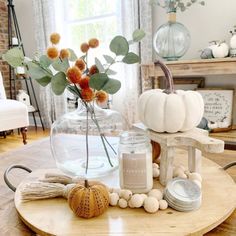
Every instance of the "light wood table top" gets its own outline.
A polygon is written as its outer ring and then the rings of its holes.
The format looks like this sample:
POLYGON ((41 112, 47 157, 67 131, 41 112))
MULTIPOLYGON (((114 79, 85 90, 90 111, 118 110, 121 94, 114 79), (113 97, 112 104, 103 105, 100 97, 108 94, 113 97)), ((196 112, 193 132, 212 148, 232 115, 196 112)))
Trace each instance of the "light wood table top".
MULTIPOLYGON (((49 144, 48 140, 42 140, 37 142, 37 144, 31 144, 20 149, 0 155, 0 171, 1 177, 5 169, 9 166, 13 164, 21 164, 26 166, 34 170, 41 168, 54 168, 55 166, 53 158, 51 156, 49 149, 49 144)), ((27 228, 21 221, 18 216, 14 206, 14 194, 5 184, 2 177, 0 181, 0 236, 9 235, 20 235, 18 236, 34 235, 34 233, 27 228)), ((221 235, 228 236, 236 234, 236 213, 234 211, 233 215, 226 221, 227 222, 205 235, 221 235)), ((16 171, 10 176, 12 181, 17 185, 23 178, 28 175, 21 171, 16 171)), ((148 232, 142 232, 145 233, 139 235, 149 235, 148 232)), ((211 216, 214 217, 214 215, 211 216)))

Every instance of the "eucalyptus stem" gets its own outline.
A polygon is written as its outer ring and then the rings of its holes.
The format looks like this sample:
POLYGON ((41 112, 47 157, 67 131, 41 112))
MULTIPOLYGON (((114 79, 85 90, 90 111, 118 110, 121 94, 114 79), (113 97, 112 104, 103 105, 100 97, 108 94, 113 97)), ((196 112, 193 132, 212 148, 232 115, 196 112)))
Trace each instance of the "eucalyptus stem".
POLYGON ((45 68, 46 67, 41 66, 41 65, 38 61, 34 60, 32 60, 32 64, 33 63, 37 65, 43 70, 52 75, 53 75, 51 71, 50 70, 45 68))
POLYGON ((89 155, 88 139, 88 112, 90 111, 86 110, 86 172, 85 172, 87 176, 88 169, 89 155))
POLYGON ((102 133, 99 125, 97 121, 93 107, 89 106, 93 109, 91 109, 92 111, 91 115, 95 116, 93 117, 91 116, 92 119, 95 124, 96 125, 99 132, 102 143, 107 157, 109 162, 110 166, 113 167, 113 165, 110 159, 110 158, 106 145, 104 141, 104 137, 102 133))
POLYGON ((107 72, 110 68, 112 65, 116 63, 116 55, 114 59, 113 57, 113 60, 107 68, 104 73, 108 73, 107 72))
POLYGON ((115 153, 116 153, 114 149, 111 146, 102 133, 100 127, 98 123, 95 115, 94 109, 90 104, 90 106, 83 100, 80 92, 75 83, 74 85, 75 87, 77 92, 78 92, 79 97, 80 97, 83 104, 85 105, 87 112, 89 112, 94 123, 97 127, 102 143, 107 157, 109 162, 110 166, 113 167, 113 165, 110 159, 110 157, 105 143, 104 140, 105 139, 108 144, 112 149, 114 152, 115 153))

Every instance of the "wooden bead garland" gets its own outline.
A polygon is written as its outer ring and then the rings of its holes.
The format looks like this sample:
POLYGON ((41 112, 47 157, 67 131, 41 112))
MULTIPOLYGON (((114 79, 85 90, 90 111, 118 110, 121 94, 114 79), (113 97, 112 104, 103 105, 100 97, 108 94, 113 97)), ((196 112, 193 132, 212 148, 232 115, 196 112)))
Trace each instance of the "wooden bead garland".
POLYGON ((138 208, 143 207, 145 211, 149 213, 153 213, 157 212, 160 207, 161 210, 165 210, 168 206, 167 200, 163 200, 163 194, 161 190, 157 189, 153 189, 147 194, 133 194, 133 196, 131 191, 126 189, 119 189, 121 190, 115 189, 110 189, 110 195, 109 193, 110 199, 110 206, 118 206, 123 209, 128 207, 131 208, 138 208), (117 200, 118 196, 120 197, 118 201, 117 200), (117 192, 121 193, 118 195, 117 192), (126 199, 124 197, 125 195, 126 199))
POLYGON ((192 172, 191 174, 188 170, 186 170, 184 166, 180 165, 176 166, 175 165, 173 172, 173 177, 176 177, 189 179, 196 183, 201 189, 202 183, 201 185, 202 179, 202 178, 200 174, 196 172, 192 172))

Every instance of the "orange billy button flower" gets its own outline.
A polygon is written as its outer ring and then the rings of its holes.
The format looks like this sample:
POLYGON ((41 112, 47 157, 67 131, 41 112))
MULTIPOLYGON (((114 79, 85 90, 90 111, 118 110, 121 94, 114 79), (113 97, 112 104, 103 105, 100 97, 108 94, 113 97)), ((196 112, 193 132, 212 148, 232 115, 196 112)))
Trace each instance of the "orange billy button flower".
POLYGON ((47 55, 50 59, 54 59, 58 57, 59 56, 59 52, 57 48, 55 47, 49 47, 47 50, 47 55))
POLYGON ((60 41, 60 37, 61 39, 60 34, 56 33, 52 33, 50 36, 50 40, 52 44, 58 44, 60 41))
POLYGON ((94 65, 90 67, 92 68, 89 69, 89 74, 91 75, 95 74, 99 72, 97 67, 98 66, 94 65))
POLYGON ((71 82, 77 84, 75 83, 79 83, 80 80, 82 75, 81 71, 75 66, 72 67, 67 70, 67 76, 68 78, 71 82))
POLYGON ((85 62, 81 59, 77 59, 75 63, 75 67, 76 66, 82 71, 84 71, 85 67, 85 62))
POLYGON ((82 99, 86 101, 87 102, 88 102, 92 101, 94 97, 94 93, 92 89, 90 88, 86 88, 88 89, 82 89, 81 93, 82 99))
POLYGON ((84 78, 83 76, 79 82, 79 84, 81 89, 85 89, 89 88, 89 83, 90 77, 88 76, 84 76, 84 78))
POLYGON ((60 53, 60 57, 61 59, 65 59, 70 57, 70 51, 67 49, 61 49, 60 53))
POLYGON ((80 48, 83 53, 87 53, 87 52, 89 49, 89 45, 86 43, 82 43, 80 47, 80 48))
POLYGON ((99 46, 99 40, 95 38, 93 38, 89 40, 89 45, 91 48, 95 48, 99 46))
POLYGON ((97 91, 95 96, 96 96, 98 102, 102 103, 106 101, 108 99, 108 95, 105 91, 99 90, 101 91, 97 91))

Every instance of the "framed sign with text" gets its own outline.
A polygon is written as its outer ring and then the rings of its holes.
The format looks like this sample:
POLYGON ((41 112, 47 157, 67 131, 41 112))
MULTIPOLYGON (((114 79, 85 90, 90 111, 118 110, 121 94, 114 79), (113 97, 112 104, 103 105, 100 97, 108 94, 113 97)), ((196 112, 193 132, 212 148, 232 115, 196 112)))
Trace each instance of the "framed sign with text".
POLYGON ((198 89, 197 91, 202 95, 204 102, 204 116, 208 121, 208 127, 214 131, 214 129, 221 130, 230 129, 232 125, 233 112, 233 108, 234 90, 232 89, 214 89, 208 88, 210 89, 198 89))

